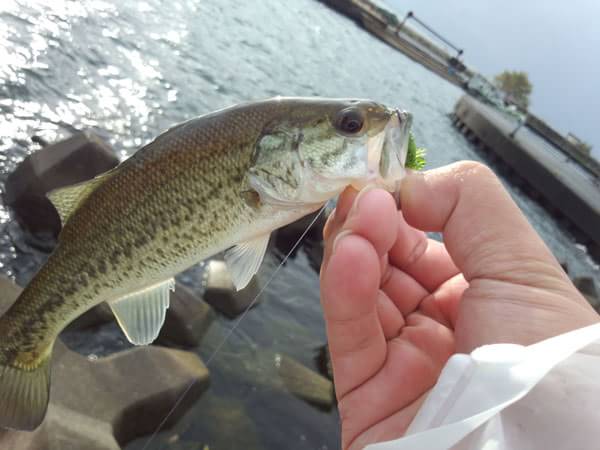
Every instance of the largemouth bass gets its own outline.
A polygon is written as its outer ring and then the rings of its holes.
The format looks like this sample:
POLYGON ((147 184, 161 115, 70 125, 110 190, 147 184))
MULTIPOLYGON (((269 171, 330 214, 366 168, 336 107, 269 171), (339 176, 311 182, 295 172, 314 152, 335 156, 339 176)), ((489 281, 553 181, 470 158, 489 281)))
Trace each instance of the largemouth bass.
POLYGON ((135 344, 148 344, 155 339, 163 323, 175 274, 222 250, 236 288, 243 288, 260 267, 271 232, 312 212, 350 185, 359 189, 373 183, 394 192, 403 175, 411 121, 410 115, 367 100, 279 98, 234 106, 185 122, 165 132, 116 168, 88 182, 49 193, 60 215, 64 225, 54 252, 5 315, 0 318, 0 427, 30 430, 37 427, 45 417, 50 390, 49 364, 55 338, 68 323, 100 302, 107 301, 128 339, 135 344))

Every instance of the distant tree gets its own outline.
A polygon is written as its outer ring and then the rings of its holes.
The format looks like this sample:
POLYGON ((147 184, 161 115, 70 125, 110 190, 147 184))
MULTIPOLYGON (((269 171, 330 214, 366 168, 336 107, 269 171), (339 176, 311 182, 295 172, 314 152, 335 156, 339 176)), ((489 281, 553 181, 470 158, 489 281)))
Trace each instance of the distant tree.
POLYGON ((582 141, 577 145, 580 150, 589 155, 591 154, 592 145, 588 144, 590 143, 584 142, 582 141))
POLYGON ((566 136, 567 141, 568 141, 584 153, 585 153, 590 156, 591 152, 592 146, 588 143, 575 135, 573 133, 569 132, 566 136))
POLYGON ((506 93, 509 100, 525 109, 527 109, 529 105, 529 97, 532 91, 532 86, 529 80, 526 72, 518 71, 504 71, 495 77, 494 81, 497 87, 506 93))
POLYGON ((587 155, 590 155, 592 152, 592 146, 586 142, 584 141, 580 141, 575 143, 575 146, 580 150, 587 155))
POLYGON ((398 27, 400 23, 398 17, 392 12, 386 8, 375 3, 372 3, 373 8, 380 14, 387 23, 389 25, 394 27, 398 27))

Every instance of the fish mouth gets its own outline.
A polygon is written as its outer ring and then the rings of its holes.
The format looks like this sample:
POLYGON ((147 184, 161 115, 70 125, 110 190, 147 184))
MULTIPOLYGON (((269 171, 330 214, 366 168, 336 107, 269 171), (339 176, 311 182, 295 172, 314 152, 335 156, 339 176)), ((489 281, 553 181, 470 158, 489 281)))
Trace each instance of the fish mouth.
MULTIPOLYGON (((413 118, 409 112, 396 109, 394 114, 390 121, 391 122, 398 121, 399 123, 397 127, 393 127, 389 129, 384 142, 384 152, 386 147, 390 146, 387 151, 394 152, 402 168, 405 167, 408 149, 408 145, 413 118)), ((391 126, 389 122, 387 126, 391 126)))
POLYGON ((412 115, 406 111, 396 109, 390 111, 390 118, 382 131, 367 140, 368 176, 358 185, 353 186, 358 189, 362 189, 367 185, 375 185, 383 188, 391 192, 397 191, 401 181, 406 174, 405 166, 408 149, 408 145, 412 120, 412 115))

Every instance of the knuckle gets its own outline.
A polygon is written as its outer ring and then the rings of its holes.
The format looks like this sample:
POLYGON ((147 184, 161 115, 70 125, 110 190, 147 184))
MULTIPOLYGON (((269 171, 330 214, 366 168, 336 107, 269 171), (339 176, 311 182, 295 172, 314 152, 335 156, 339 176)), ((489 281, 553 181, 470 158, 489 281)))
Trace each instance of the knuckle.
POLYGON ((467 187, 472 190, 474 194, 485 195, 489 195, 490 189, 494 191, 503 185, 494 172, 487 166, 481 162, 473 161, 463 161, 453 165, 449 168, 455 183, 460 189, 467 187))
POLYGON ((476 161, 463 161, 456 164, 456 172, 461 175, 466 177, 473 178, 491 178, 495 179, 496 177, 493 171, 486 165, 480 162, 476 161))

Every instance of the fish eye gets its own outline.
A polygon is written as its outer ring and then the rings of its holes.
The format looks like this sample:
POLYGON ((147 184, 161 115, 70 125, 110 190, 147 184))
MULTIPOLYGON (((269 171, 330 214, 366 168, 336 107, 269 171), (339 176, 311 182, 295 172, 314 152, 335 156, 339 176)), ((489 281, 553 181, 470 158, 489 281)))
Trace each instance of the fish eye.
POLYGON ((348 134, 353 135, 359 133, 363 128, 364 122, 364 118, 362 113, 358 109, 352 108, 347 108, 337 113, 334 124, 337 130, 344 134, 348 134))

